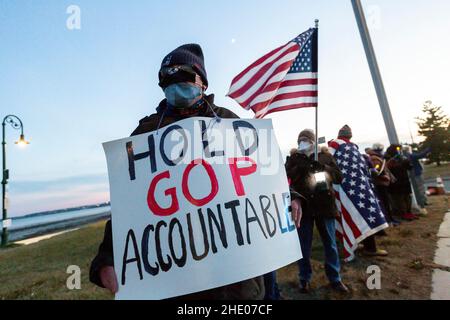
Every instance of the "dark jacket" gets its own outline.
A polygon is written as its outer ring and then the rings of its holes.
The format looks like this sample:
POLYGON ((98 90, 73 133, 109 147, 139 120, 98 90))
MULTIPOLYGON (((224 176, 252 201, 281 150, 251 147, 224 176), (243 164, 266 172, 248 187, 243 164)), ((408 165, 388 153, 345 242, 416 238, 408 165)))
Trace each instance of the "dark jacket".
POLYGON ((420 160, 425 158, 432 152, 431 148, 428 148, 421 152, 414 152, 411 154, 407 154, 407 156, 411 162, 413 169, 414 175, 417 177, 421 176, 423 172, 423 167, 420 161, 420 160))
POLYGON ((333 218, 338 216, 338 211, 336 206, 335 197, 332 184, 340 184, 343 178, 342 174, 331 154, 327 152, 320 152, 318 162, 314 161, 314 154, 309 157, 301 153, 297 153, 289 157, 286 164, 287 175, 291 182, 291 187, 302 196, 301 201, 303 214, 306 215, 328 218, 333 218), (314 173, 318 171, 325 171, 327 176, 327 182, 328 188, 324 190, 317 188, 314 177, 314 173))
MULTIPOLYGON (((239 118, 234 113, 224 108, 215 106, 213 102, 215 96, 211 95, 205 98, 209 103, 211 107, 205 102, 194 112, 182 114, 167 107, 166 100, 162 101, 157 109, 157 113, 151 115, 140 120, 139 125, 133 132, 132 136, 150 132, 166 126, 186 118, 198 116, 201 117, 213 117, 216 115, 222 118, 239 118)), ((261 276, 245 281, 210 290, 192 294, 176 298, 183 300, 262 300, 265 292, 264 288, 263 277, 261 276)), ((107 221, 103 241, 100 245, 97 255, 91 263, 90 274, 90 281, 99 286, 103 287, 98 273, 103 266, 114 266, 112 239, 111 221, 107 221)))
POLYGON ((390 184, 388 188, 389 192, 397 194, 411 194, 412 192, 411 186, 408 173, 412 168, 411 162, 401 153, 397 152, 396 149, 401 145, 391 145, 386 152, 385 157, 387 161, 387 166, 391 173, 392 173, 396 180, 395 182, 390 184))

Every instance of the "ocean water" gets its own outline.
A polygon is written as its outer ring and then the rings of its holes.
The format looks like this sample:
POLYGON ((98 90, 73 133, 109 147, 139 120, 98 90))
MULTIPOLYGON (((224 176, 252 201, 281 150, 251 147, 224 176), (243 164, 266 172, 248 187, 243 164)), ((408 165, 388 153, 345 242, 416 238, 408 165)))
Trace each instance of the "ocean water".
POLYGON ((24 217, 13 217, 11 227, 9 227, 9 231, 11 232, 19 230, 33 228, 37 227, 76 219, 80 219, 92 217, 98 215, 104 214, 111 211, 110 206, 101 206, 103 207, 88 208, 56 213, 51 213, 34 216, 24 217))

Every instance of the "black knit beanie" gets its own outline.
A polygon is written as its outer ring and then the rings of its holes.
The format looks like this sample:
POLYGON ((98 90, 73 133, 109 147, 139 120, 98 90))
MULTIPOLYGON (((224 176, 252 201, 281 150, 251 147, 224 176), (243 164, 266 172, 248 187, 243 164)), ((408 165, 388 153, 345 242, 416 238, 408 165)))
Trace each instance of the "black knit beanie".
MULTIPOLYGON (((163 60, 161 65, 161 69, 164 68, 176 65, 187 65, 193 67, 197 73, 201 78, 205 86, 208 86, 207 76, 204 62, 204 58, 202 50, 199 44, 186 44, 181 46, 174 50, 166 56, 163 60)), ((159 75, 161 82, 161 72, 159 75)))

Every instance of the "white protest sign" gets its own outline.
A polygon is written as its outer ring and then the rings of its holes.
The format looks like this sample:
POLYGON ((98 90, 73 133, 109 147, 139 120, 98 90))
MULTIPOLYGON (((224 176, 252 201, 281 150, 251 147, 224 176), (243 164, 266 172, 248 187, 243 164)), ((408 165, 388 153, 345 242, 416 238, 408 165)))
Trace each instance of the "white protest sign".
POLYGON ((212 118, 189 118, 154 132, 104 143, 108 167, 110 186, 115 270, 120 287, 115 299, 162 299, 184 295, 223 286, 252 278, 279 269, 302 258, 296 229, 290 215, 290 194, 283 159, 274 135, 271 120, 216 119, 212 118))

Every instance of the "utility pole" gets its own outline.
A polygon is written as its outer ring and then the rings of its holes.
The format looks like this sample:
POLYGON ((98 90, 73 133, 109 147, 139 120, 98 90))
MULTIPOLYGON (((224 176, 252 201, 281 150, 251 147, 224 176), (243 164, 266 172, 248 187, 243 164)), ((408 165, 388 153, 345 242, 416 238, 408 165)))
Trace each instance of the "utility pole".
MULTIPOLYGON (((371 74, 377 95, 380 107, 387 131, 389 140, 391 144, 400 144, 391 112, 378 64, 366 20, 363 8, 360 0, 351 0, 355 16, 365 51, 371 74)), ((414 207, 418 208, 415 192, 413 192, 412 202, 414 207)), ((410 177, 410 184, 415 177, 410 177)))
POLYGON ((365 16, 360 0, 352 0, 352 4, 361 37, 365 51, 378 99, 388 135, 391 144, 399 144, 399 141, 392 115, 379 68, 375 53, 371 39, 365 16))

